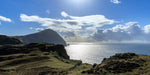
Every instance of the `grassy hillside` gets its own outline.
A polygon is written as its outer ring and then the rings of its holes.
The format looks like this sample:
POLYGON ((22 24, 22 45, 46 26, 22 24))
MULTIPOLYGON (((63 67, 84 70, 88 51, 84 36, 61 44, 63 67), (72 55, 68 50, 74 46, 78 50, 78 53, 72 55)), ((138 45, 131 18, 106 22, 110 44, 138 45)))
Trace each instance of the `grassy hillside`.
POLYGON ((91 68, 91 65, 86 64, 82 64, 82 62, 80 61, 73 60, 69 60, 69 56, 67 55, 65 50, 63 46, 59 45, 47 44, 31 43, 33 44, 23 45, 13 45, 1 46, 0 51, 0 75, 78 75, 82 73, 80 72, 87 70, 91 68))
POLYGON ((139 55, 132 53, 125 53, 123 54, 117 54, 113 56, 109 57, 111 58, 106 58, 103 60, 101 64, 97 64, 93 65, 93 69, 92 67, 91 69, 87 71, 83 71, 82 73, 87 74, 102 75, 150 75, 150 56, 146 55, 139 55))

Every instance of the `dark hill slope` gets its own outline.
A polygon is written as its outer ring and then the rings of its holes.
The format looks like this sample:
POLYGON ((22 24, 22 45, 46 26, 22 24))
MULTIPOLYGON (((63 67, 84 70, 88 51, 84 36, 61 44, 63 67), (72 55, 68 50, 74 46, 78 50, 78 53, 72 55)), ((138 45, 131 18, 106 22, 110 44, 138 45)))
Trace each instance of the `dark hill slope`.
POLYGON ((0 45, 11 44, 22 44, 21 41, 17 40, 19 39, 11 38, 9 37, 4 35, 0 35, 0 45))
POLYGON ((50 29, 46 29, 46 30, 41 31, 37 33, 27 35, 23 36, 16 36, 15 38, 19 39, 20 40, 25 44, 33 43, 33 42, 37 43, 44 42, 56 44, 59 44, 66 45, 66 43, 62 37, 56 32, 50 29))

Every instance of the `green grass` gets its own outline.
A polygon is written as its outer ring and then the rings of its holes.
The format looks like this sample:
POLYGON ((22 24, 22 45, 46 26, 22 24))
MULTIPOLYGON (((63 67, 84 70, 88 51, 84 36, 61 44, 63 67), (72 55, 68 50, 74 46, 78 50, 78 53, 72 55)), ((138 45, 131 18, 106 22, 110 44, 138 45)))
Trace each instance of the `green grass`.
POLYGON ((48 53, 46 52, 34 51, 36 52, 31 52, 27 54, 19 54, 5 55, 0 57, 4 57, 6 58, 10 57, 14 57, 13 59, 9 60, 5 60, 1 62, 0 63, 0 69, 5 71, 0 71, 0 75, 39 75, 41 73, 46 73, 43 75, 56 75, 60 73, 66 75, 66 74, 71 75, 75 75, 82 74, 80 73, 84 70, 87 70, 91 68, 91 65, 85 64, 83 64, 79 65, 72 69, 72 67, 73 67, 77 64, 81 62, 81 61, 65 59, 64 58, 59 56, 56 52, 52 52, 48 53), (23 56, 19 58, 18 57, 18 56, 23 56), (44 54, 46 53, 46 55, 44 54), (52 74, 53 73, 55 74, 52 74))
MULTIPOLYGON (((108 58, 101 63, 101 64, 96 66, 95 68, 90 71, 87 72, 92 72, 89 74, 100 75, 150 75, 150 56, 146 55, 136 55, 138 56, 134 56, 131 58, 123 59, 122 57, 121 59, 119 58, 112 57, 108 58), (129 63, 134 63, 140 65, 139 67, 134 67, 136 68, 130 67, 133 65, 126 67, 128 68, 123 67, 119 69, 120 73, 118 72, 117 68, 119 68, 119 63, 119 62, 129 63), (128 69, 130 68, 131 70, 126 72, 125 68, 126 69, 128 70, 128 69), (115 63, 113 62, 118 62, 118 63, 114 64, 111 63, 115 63), (118 67, 115 68, 116 65, 118 65, 118 67), (93 74, 96 73, 98 74, 93 74), (92 73, 93 72, 95 73, 92 73)), ((84 73, 86 74, 88 75, 88 73, 84 73)))

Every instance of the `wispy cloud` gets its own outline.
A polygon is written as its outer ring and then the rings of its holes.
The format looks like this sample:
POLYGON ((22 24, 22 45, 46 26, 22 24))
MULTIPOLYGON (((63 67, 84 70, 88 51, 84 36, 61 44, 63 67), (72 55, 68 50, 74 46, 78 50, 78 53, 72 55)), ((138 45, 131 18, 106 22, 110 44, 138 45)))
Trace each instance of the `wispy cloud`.
POLYGON ((118 0, 109 0, 113 3, 116 4, 120 4, 122 2, 118 0))
POLYGON ((50 10, 46 10, 46 13, 49 14, 50 14, 50 10))
MULTIPOLYGON (((13 21, 9 18, 3 17, 5 16, 0 16, 0 21, 11 22, 13 21)), ((1 23, 0 22, 0 24, 1 24, 1 23)))
POLYGON ((32 30, 41 31, 45 29, 43 28, 37 28, 31 27, 28 29, 32 30))

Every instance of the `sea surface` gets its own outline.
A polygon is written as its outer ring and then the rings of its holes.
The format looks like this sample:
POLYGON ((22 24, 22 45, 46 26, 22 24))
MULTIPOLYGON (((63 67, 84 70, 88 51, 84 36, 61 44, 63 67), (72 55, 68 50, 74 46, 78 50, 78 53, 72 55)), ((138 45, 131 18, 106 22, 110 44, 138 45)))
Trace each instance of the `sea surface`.
POLYGON ((100 44, 96 43, 68 43, 71 45, 67 46, 66 47, 67 52, 70 57, 70 59, 78 60, 82 60, 83 63, 95 64, 94 63, 100 64, 103 59, 105 58, 109 58, 111 56, 116 54, 117 53, 125 53, 130 52, 140 54, 150 55, 150 44, 144 43, 104 43, 100 44))

